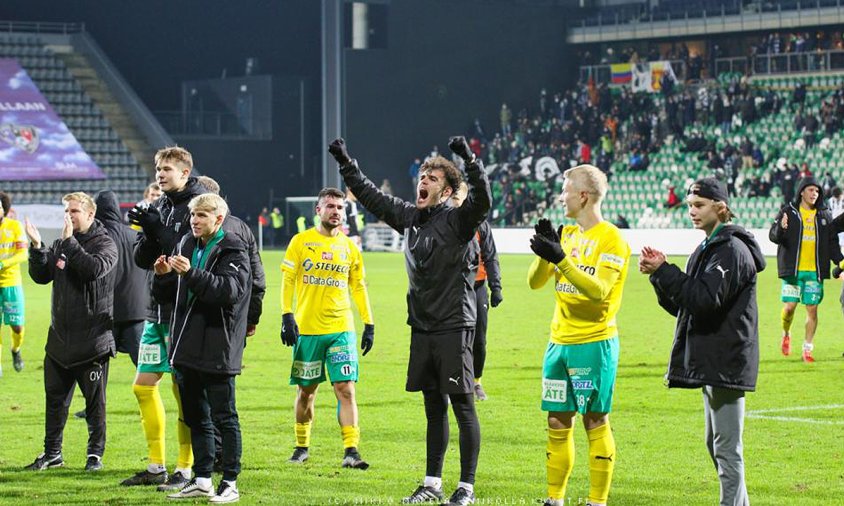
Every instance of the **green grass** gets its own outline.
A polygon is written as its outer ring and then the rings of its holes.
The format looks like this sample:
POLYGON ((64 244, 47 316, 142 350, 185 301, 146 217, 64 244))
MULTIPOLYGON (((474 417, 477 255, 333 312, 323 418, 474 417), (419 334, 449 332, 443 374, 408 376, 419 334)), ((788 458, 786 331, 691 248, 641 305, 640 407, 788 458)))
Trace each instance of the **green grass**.
MULTIPOLYGON (((290 353, 279 341, 280 252, 264 254, 269 281, 264 318, 246 350, 244 374, 238 378, 238 403, 243 435, 243 471, 239 480, 243 503, 286 504, 394 504, 413 489, 424 474, 424 418, 421 395, 403 392, 409 339, 404 296, 407 284, 402 255, 369 253, 365 257, 376 326, 375 348, 363 361, 358 393, 362 433, 361 452, 373 467, 365 472, 339 469, 342 451, 332 392, 325 388, 318 396, 310 462, 302 468, 284 464, 293 447, 293 388, 288 385, 290 353)), ((788 411, 790 407, 842 405, 842 317, 838 301, 839 281, 827 282, 813 365, 802 364, 797 356, 783 358, 779 352, 779 300, 774 264, 760 278, 761 361, 758 391, 747 396, 748 410, 773 410, 764 415, 803 418, 805 422, 750 418, 746 420, 745 449, 749 494, 754 505, 840 504, 844 491, 842 444, 844 407, 788 411)), ((636 272, 634 257, 620 316, 621 356, 612 419, 619 454, 610 501, 619 505, 716 505, 719 484, 703 443, 702 397, 698 391, 665 389, 663 379, 673 335, 673 319, 659 308, 646 278, 636 272)), ((65 468, 36 473, 21 471, 42 449, 44 400, 41 362, 49 319, 49 289, 26 282, 28 331, 24 351, 26 370, 14 373, 8 351, 8 328, 4 328, 3 376, 0 385, 0 503, 97 504, 144 504, 166 500, 150 488, 122 488, 117 483, 145 466, 146 449, 131 385, 135 372, 125 354, 112 361, 108 399, 108 440, 104 471, 93 476, 83 472, 87 434, 84 422, 71 417, 65 430, 65 468)), ((482 429, 482 446, 476 484, 478 496, 492 504, 529 504, 545 495, 545 414, 539 410, 541 365, 553 304, 551 287, 532 293, 524 282, 530 256, 507 255, 501 259, 504 278, 504 304, 490 312, 489 351, 484 383, 491 400, 477 405, 482 429)), ((567 491, 572 498, 584 498, 588 491, 585 432, 577 427, 577 460, 567 491)), ((452 418, 452 438, 443 475, 448 493, 457 483, 459 463, 456 425, 452 418)), ((174 403, 166 381, 163 395, 167 409, 167 457, 172 468, 176 455, 174 403)), ((70 410, 82 409, 84 403, 78 393, 70 410)), ((803 329, 794 331, 798 351, 803 329)), ((797 315, 795 328, 802 326, 803 314, 797 315)))

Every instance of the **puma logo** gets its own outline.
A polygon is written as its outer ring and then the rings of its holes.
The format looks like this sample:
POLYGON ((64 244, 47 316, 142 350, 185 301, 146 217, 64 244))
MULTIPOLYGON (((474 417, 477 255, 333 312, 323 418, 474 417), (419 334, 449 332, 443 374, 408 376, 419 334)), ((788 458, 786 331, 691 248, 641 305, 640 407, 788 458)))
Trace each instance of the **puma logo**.
POLYGON ((454 383, 455 385, 459 385, 458 379, 459 381, 460 376, 459 375, 455 378, 449 377, 448 379, 449 381, 454 383))
POLYGON ((613 458, 613 457, 612 453, 611 455, 605 457, 605 456, 596 455, 595 458, 597 460, 606 460, 612 462, 613 458))
POLYGON ((726 273, 730 271, 728 270, 723 269, 720 265, 716 265, 716 269, 722 274, 722 278, 724 278, 726 277, 726 273))

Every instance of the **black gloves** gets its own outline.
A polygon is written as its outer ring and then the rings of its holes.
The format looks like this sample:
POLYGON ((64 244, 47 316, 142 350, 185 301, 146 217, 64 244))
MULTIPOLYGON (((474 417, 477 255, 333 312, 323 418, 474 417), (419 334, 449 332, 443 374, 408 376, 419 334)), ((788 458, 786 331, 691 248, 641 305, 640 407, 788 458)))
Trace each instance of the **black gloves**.
POLYGON ((470 149, 466 139, 462 136, 457 136, 449 138, 449 147, 451 151, 463 159, 464 163, 470 163, 474 161, 475 157, 474 153, 470 149))
POLYGON ((153 206, 143 207, 135 206, 127 213, 130 224, 140 226, 146 235, 153 238, 157 238, 164 225, 161 220, 161 216, 159 210, 153 206))
POLYGON ((362 335, 361 344, 361 348, 363 351, 362 355, 366 355, 371 349, 373 345, 374 341, 374 324, 365 324, 364 330, 362 335))
POLYGON ((500 289, 494 289, 491 291, 490 302, 492 307, 495 308, 503 301, 503 297, 500 289))
POLYGON ((835 279, 839 278, 844 271, 841 267, 837 266, 834 266, 832 270, 832 278, 835 279))
POLYGON ((539 220, 535 227, 535 235, 531 238, 530 245, 531 249, 536 255, 553 264, 557 264, 565 258, 565 253, 562 248, 560 241, 560 237, 563 228, 562 224, 556 232, 548 219, 543 218, 539 220))
POLYGON ((346 165, 351 162, 351 158, 350 158, 343 138, 337 138, 329 144, 328 151, 334 158, 341 167, 346 165))
POLYGON ((299 336, 299 329, 294 317, 293 313, 285 313, 282 317, 281 340, 287 346, 292 346, 296 344, 299 336))

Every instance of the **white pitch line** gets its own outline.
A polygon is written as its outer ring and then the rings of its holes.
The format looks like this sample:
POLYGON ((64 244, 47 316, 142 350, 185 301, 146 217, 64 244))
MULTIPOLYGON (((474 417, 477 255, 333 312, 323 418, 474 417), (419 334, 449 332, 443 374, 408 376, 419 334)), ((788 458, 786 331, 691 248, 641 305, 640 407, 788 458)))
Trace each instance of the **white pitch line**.
POLYGON ((844 425, 844 420, 823 420, 811 418, 806 418, 783 416, 777 416, 762 414, 766 413, 793 412, 800 411, 806 411, 824 409, 837 409, 844 408, 844 404, 830 404, 832 405, 808 406, 801 406, 782 408, 765 409, 748 411, 746 416, 750 418, 779 421, 805 423, 831 425, 844 425))
POLYGON ((844 404, 832 404, 828 405, 808 406, 785 407, 781 408, 776 408, 753 410, 749 410, 748 414, 752 413, 756 414, 761 413, 784 412, 797 411, 802 411, 824 409, 835 409, 844 408, 844 404))

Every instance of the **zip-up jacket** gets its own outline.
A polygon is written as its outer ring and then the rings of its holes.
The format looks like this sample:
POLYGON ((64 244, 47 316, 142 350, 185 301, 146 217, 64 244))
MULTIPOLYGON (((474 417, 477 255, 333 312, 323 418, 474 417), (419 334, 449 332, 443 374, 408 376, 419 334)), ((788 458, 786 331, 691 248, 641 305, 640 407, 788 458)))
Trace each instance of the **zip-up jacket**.
POLYGON ((757 273, 765 269, 765 259, 754 237, 742 227, 728 224, 724 226, 712 237, 698 246, 689 258, 685 274, 675 265, 665 262, 649 278, 656 291, 659 304, 671 314, 677 317, 674 340, 666 379, 669 387, 696 388, 706 385, 752 392, 756 385, 759 361, 757 289, 757 273))
MULTIPOLYGON (((172 272, 166 275, 154 277, 153 295, 160 300, 175 300, 174 312, 170 320, 171 344, 168 357, 172 365, 214 374, 234 375, 241 372, 249 303, 251 275, 246 246, 233 234, 225 234, 221 240, 204 253, 206 260, 202 269, 193 265, 184 276, 180 276, 172 272)), ((178 245, 176 254, 191 259, 198 243, 192 235, 186 235, 178 245)))
POLYGON ((246 247, 249 259, 251 276, 251 289, 247 322, 251 325, 258 325, 262 311, 262 303, 266 290, 266 285, 265 274, 256 240, 252 231, 247 224, 235 216, 228 215, 223 224, 223 230, 227 233, 234 234, 246 247))
POLYGON ((91 362, 105 356, 114 356, 116 351, 112 333, 113 321, 114 268, 118 261, 117 247, 100 222, 95 220, 86 233, 76 232, 66 240, 58 239, 48 248, 42 244, 41 248, 30 247, 29 273, 34 282, 41 284, 53 283, 51 298, 51 319, 45 350, 48 356, 63 367, 68 368, 91 362))
POLYGON ((118 252, 118 259, 115 269, 115 285, 117 289, 114 299, 114 305, 113 318, 115 322, 139 321, 146 319, 147 309, 150 302, 150 293, 151 271, 139 268, 133 260, 133 250, 139 234, 125 223, 122 217, 116 195, 111 191, 106 190, 98 193, 94 199, 97 206, 96 217, 102 224, 116 245, 118 252))
POLYGON ((409 280, 409 287, 407 296, 408 316, 407 322, 412 328, 427 332, 448 330, 476 326, 476 299, 474 285, 478 262, 477 242, 473 240, 477 228, 484 220, 491 206, 490 186, 480 161, 467 167, 469 193, 462 207, 456 208, 443 204, 420 210, 413 204, 383 193, 359 170, 357 161, 353 160, 339 170, 346 184, 365 208, 404 236, 405 265, 409 280))
MULTIPOLYGON (((191 199, 208 191, 195 177, 190 177, 184 188, 178 192, 166 192, 153 204, 159 211, 163 226, 157 237, 150 237, 143 233, 139 234, 134 250, 134 258, 136 265, 142 268, 151 270, 156 259, 162 255, 171 255, 182 237, 190 233, 190 213, 187 205, 191 199)), ((147 320, 157 323, 169 323, 169 316, 172 312, 173 300, 157 300, 152 296, 147 313, 147 320)))
POLYGON ((491 291, 501 290, 501 277, 497 251, 490 227, 488 222, 484 221, 479 225, 476 236, 479 243, 480 253, 480 261, 478 271, 476 277, 476 285, 487 281, 491 291))
POLYGON ((803 232, 803 223, 799 210, 801 199, 801 192, 808 186, 816 186, 819 190, 819 195, 815 205, 817 210, 815 218, 815 259, 817 276, 819 280, 830 279, 830 260, 838 266, 844 258, 841 252, 831 213, 826 209, 822 188, 814 178, 805 178, 800 181, 794 201, 783 206, 777 214, 769 232, 769 240, 778 245, 777 252, 778 278, 785 278, 797 275, 798 260, 801 252, 803 232), (781 223, 783 214, 788 215, 788 225, 786 229, 782 228, 781 223))

